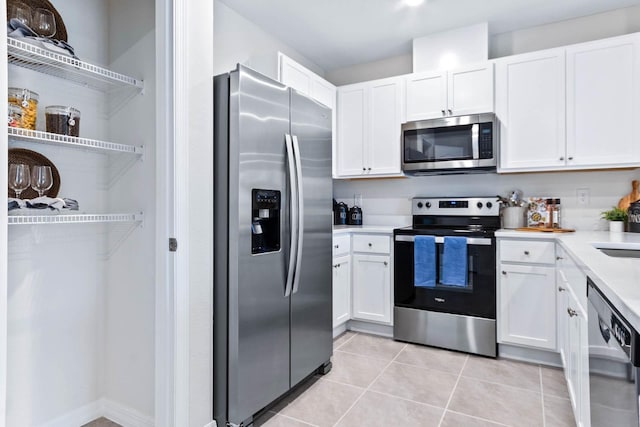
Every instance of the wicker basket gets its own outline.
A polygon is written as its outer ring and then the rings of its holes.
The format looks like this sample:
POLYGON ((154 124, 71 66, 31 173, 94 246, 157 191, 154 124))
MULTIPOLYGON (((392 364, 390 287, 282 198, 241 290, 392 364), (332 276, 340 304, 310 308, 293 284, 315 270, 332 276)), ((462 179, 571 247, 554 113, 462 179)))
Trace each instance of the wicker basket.
MULTIPOLYGON (((28 164, 30 171, 32 166, 40 165, 43 166, 49 166, 52 171, 53 186, 45 193, 46 196, 53 197, 57 197, 60 186, 60 176, 58 171, 54 164, 47 158, 41 154, 31 150, 14 148, 8 150, 8 164, 28 164)), ((30 187, 21 193, 20 198, 23 199, 32 199, 38 197, 38 193, 30 187)), ((8 188, 8 197, 14 198, 16 193, 10 188, 8 188)))
MULTIPOLYGON (((52 12, 54 16, 56 25, 56 32, 53 38, 59 40, 63 41, 68 42, 68 38, 66 28, 63 20, 60 14, 50 2, 46 0, 7 0, 7 14, 9 11, 12 4, 20 2, 25 4, 29 6, 33 10, 40 8, 46 9, 52 12)), ((7 20, 9 19, 8 15, 7 20)))

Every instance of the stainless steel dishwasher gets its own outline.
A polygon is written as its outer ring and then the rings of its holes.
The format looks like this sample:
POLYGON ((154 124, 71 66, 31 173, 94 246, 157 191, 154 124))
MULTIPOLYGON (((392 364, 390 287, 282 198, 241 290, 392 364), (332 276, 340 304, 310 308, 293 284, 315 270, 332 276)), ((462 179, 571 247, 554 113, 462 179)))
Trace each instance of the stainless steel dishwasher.
POLYGON ((638 333, 602 293, 589 277, 587 280, 587 292, 589 304, 589 374, 591 427, 598 427, 639 427, 640 423, 638 410, 640 391, 638 380, 640 361, 638 333))

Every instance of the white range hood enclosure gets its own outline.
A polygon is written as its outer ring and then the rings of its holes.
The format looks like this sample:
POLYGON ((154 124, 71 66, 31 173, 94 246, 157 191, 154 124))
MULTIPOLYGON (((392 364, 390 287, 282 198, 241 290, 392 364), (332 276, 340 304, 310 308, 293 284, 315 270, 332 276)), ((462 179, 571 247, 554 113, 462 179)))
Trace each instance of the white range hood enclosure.
POLYGON ((488 45, 489 39, 488 22, 483 23, 413 39, 413 72, 453 69, 466 64, 483 62, 488 60, 488 45))

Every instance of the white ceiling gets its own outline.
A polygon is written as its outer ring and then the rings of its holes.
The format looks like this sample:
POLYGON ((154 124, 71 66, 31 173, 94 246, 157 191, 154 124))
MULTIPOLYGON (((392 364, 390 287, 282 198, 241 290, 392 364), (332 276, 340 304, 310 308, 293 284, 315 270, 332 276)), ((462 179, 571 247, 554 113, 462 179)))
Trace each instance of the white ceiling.
POLYGON ((327 71, 386 58, 411 52, 411 40, 416 37, 487 21, 491 35, 640 4, 640 0, 427 0, 421 6, 414 8, 403 6, 401 0, 219 0, 302 54, 327 71))

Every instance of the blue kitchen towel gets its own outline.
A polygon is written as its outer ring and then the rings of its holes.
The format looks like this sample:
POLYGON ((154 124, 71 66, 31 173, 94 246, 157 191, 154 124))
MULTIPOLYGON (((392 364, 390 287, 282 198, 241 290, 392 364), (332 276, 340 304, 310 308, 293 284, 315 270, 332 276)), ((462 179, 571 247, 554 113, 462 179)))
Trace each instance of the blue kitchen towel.
POLYGON ((442 268, 441 283, 444 285, 466 287, 467 283, 467 239, 464 237, 454 237, 444 236, 444 250, 442 264, 442 268))
POLYGON ((424 236, 416 235, 414 242, 414 286, 419 287, 435 287, 436 281, 436 245, 434 236, 424 236))

